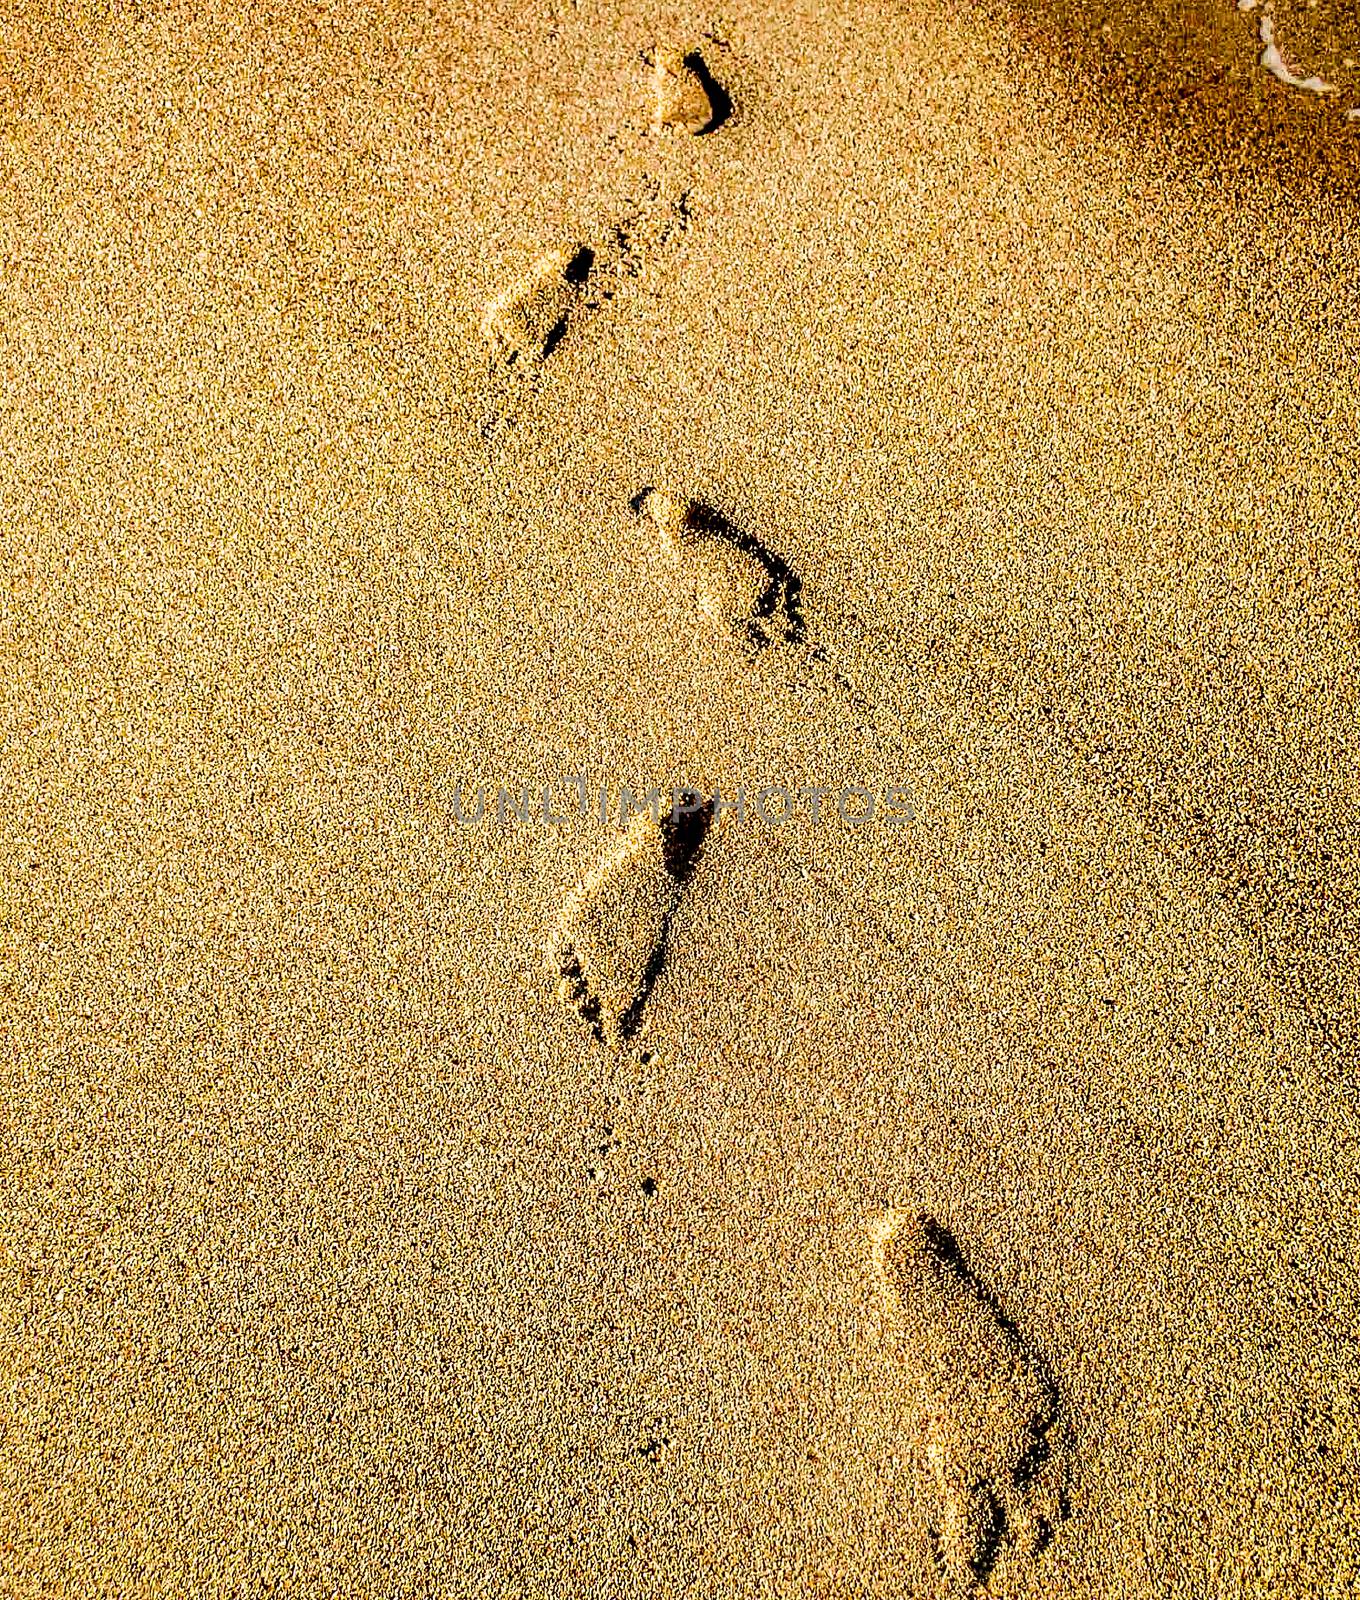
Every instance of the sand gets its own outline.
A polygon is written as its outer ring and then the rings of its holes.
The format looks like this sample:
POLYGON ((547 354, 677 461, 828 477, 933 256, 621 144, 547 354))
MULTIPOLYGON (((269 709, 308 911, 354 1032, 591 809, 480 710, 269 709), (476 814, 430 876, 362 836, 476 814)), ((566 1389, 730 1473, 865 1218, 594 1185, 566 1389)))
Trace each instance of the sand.
POLYGON ((1357 1121, 1360 721, 1357 715, 1357 171, 1360 37, 1345 9, 1275 4, 1269 32, 1301 91, 1262 65, 1261 15, 1223 3, 648 7, 625 5, 58 6, 8 0, 0 26, 3 627, 3 1219, 0 1223, 0 1594, 19 1596, 937 1595, 1346 1596, 1360 1587, 1357 1121), (673 823, 671 788, 747 801, 673 823))

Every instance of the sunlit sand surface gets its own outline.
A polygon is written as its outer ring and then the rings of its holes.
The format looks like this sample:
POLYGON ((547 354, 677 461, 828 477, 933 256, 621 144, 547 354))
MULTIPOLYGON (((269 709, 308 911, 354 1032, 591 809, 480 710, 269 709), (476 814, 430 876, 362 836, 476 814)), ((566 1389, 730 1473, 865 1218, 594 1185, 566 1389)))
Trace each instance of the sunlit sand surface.
POLYGON ((1357 709, 1357 66, 1353 12, 1273 1, 1263 43, 1264 7, 1007 0, 972 6, 292 5, 6 7, 0 29, 0 343, 3 347, 3 1220, 0 1224, 0 1592, 17 1596, 304 1595, 1348 1596, 1356 1586, 1360 737, 1357 709))

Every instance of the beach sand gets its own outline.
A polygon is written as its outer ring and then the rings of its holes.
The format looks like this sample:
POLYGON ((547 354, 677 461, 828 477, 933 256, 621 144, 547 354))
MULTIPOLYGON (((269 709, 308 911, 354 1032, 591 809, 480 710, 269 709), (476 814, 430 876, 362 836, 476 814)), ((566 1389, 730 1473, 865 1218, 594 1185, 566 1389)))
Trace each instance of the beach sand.
MULTIPOLYGON (((912 5, 374 4, 108 7, 6 2, 0 59, 4 834, 0 1265, 0 1594, 19 1596, 944 1595, 1347 1596, 1360 1587, 1360 1245, 1356 1244, 1360 739, 1357 705, 1357 119, 1261 67, 1260 16, 1221 3, 912 5), (827 790, 823 814, 618 818, 621 787, 827 790), (874 820, 843 821, 835 798, 853 787, 879 798, 874 820), (496 809, 531 785, 561 820, 496 809), (908 791, 912 821, 881 815, 888 787, 908 791)), ((1277 8, 1294 74, 1346 76, 1346 13, 1277 8)))

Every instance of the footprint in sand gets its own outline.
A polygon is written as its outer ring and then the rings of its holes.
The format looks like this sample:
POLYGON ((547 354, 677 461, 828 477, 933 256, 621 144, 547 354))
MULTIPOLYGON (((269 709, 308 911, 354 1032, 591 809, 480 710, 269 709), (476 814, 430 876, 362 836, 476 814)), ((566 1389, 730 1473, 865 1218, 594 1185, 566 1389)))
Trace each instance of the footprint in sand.
POLYGON ((1058 1393, 1043 1361, 970 1270, 954 1237, 929 1217, 890 1212, 875 1231, 875 1257, 894 1316, 898 1349, 919 1402, 920 1464, 930 1511, 930 1535, 937 1566, 956 1589, 964 1593, 986 1584, 999 1562, 1027 1562, 1041 1553, 1068 1512, 1068 1457, 1058 1393))
POLYGON ((481 322, 482 336, 506 364, 545 360, 565 334, 572 315, 584 306, 596 253, 583 244, 573 244, 543 254, 486 307, 481 322))
POLYGON ((881 760, 896 765, 907 751, 901 737, 901 712, 864 685, 860 675, 870 634, 863 619, 824 590, 815 599, 819 637, 810 636, 803 605, 803 580, 788 562, 753 535, 696 499, 648 486, 629 500, 632 511, 650 525, 650 537, 677 590, 751 662, 768 662, 807 716, 815 699, 835 707, 837 715, 848 715, 881 760), (767 650, 774 643, 785 648, 767 650))
POLYGON ((802 643, 805 633, 799 600, 801 583, 785 562, 750 535, 737 530, 721 514, 695 501, 685 501, 653 487, 633 498, 632 509, 651 520, 660 550, 679 572, 698 610, 753 653, 774 642, 802 643))
POLYGON ((720 127, 732 113, 732 100, 712 77, 701 55, 696 51, 685 52, 672 46, 660 46, 644 58, 652 68, 652 133, 659 135, 673 130, 692 136, 704 135, 720 127))
POLYGON ((686 230, 690 221, 689 190, 667 200, 657 184, 635 201, 605 236, 592 243, 572 240, 541 253, 484 307, 478 326, 489 356, 489 413, 482 423, 483 436, 489 438, 512 419, 519 398, 538 387, 544 368, 555 351, 686 230))
POLYGON ((594 870, 565 906, 550 943, 550 962, 559 979, 559 997, 577 1011, 600 1043, 623 1044, 636 1032, 648 996, 664 965, 672 920, 684 890, 692 876, 714 816, 711 801, 690 810, 663 814, 660 820, 648 809, 634 819, 621 841, 594 870))

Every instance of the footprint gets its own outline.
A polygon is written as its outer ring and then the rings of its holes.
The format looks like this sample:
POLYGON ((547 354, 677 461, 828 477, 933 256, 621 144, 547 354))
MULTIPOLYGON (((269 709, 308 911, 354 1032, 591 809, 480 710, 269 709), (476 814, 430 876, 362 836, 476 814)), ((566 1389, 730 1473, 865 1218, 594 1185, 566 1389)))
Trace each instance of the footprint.
POLYGON ((636 816, 622 839, 568 901, 550 942, 550 962, 559 979, 558 997, 575 1008, 600 1043, 623 1044, 636 1032, 646 1000, 665 963, 672 917, 692 874, 713 819, 712 802, 703 802, 693 810, 656 816, 649 809, 636 816))
POLYGON ((487 441, 513 422, 520 401, 538 389, 547 361, 563 342, 612 300, 690 225, 690 191, 668 200, 657 183, 631 205, 604 237, 593 243, 571 241, 544 252, 485 306, 478 325, 489 354, 487 409, 480 428, 487 441))
POLYGON ((673 129, 695 136, 712 132, 728 119, 732 110, 730 98, 712 78, 701 55, 696 51, 686 53, 671 47, 658 47, 648 59, 652 69, 653 105, 652 132, 658 135, 673 129))
POLYGON ((937 1565, 956 1590, 965 1593, 985 1585, 999 1562, 1030 1561, 1044 1549, 1069 1510, 1067 1487, 1069 1462, 1058 1392, 1042 1360, 970 1270, 954 1237, 930 1217, 890 1212, 876 1231, 876 1260, 895 1314, 898 1350, 919 1398, 921 1464, 930 1509, 930 1535, 937 1565))
POLYGON ((876 763, 901 769, 902 759, 913 753, 903 740, 901 706, 883 700, 862 679, 863 663, 873 656, 872 631, 861 616, 824 589, 815 598, 816 636, 809 629, 805 613, 803 580, 787 561, 703 502, 649 486, 628 501, 632 512, 650 523, 653 543, 693 605, 753 662, 766 663, 796 702, 801 718, 821 715, 828 706, 851 718, 855 729, 869 741, 876 763), (773 643, 787 648, 766 650, 773 643))
POLYGON ((806 636, 799 601, 801 583, 786 563, 750 535, 736 530, 721 514, 695 501, 682 500, 656 488, 647 488, 632 500, 633 509, 651 521, 661 551, 679 570, 698 610, 754 653, 774 642, 801 643, 806 636))
POLYGON ((574 244, 542 254, 531 267, 488 305, 481 320, 481 334, 506 364, 546 359, 564 334, 573 313, 581 307, 595 260, 595 252, 585 245, 574 244))

